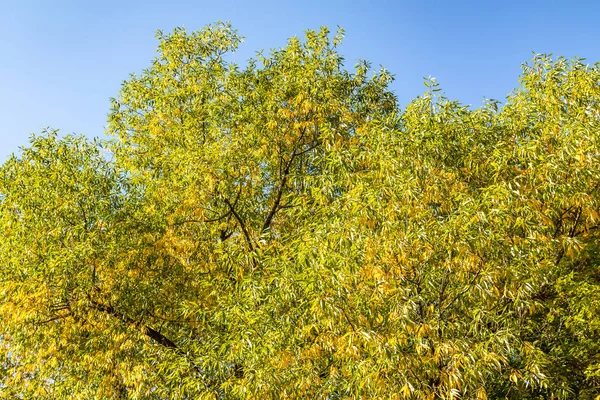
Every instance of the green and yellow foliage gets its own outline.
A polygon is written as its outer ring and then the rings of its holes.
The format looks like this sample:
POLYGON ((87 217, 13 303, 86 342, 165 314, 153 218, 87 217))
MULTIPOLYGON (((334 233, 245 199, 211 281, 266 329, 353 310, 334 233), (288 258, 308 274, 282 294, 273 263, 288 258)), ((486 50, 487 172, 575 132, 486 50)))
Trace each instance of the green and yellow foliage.
POLYGON ((148 69, 125 82, 110 111, 107 142, 72 136, 60 137, 53 130, 31 138, 31 144, 0 168, 0 399, 267 399, 271 398, 494 399, 595 399, 600 390, 600 66, 539 55, 523 68, 520 84, 501 107, 494 100, 475 110, 444 98, 434 80, 426 81, 429 90, 401 111, 389 86, 393 78, 386 70, 374 72, 362 61, 349 73, 337 48, 344 33, 331 37, 327 29, 307 32, 303 41, 293 37, 286 47, 251 60, 245 68, 225 62, 242 38, 227 24, 216 24, 191 34, 181 29, 160 36, 159 54, 148 69))

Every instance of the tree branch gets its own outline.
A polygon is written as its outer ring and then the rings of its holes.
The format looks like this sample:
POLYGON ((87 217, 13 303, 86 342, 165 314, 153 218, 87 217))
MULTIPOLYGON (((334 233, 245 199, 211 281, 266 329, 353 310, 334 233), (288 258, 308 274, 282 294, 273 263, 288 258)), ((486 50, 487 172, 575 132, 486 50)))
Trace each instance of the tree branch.
MULTIPOLYGON (((157 343, 165 347, 175 350, 178 354, 182 355, 186 355, 175 343, 168 338, 152 328, 146 325, 142 325, 142 332, 157 343)), ((98 311, 104 312, 118 319, 122 320, 127 324, 138 324, 135 320, 116 310, 113 306, 103 304, 95 301, 91 301, 92 307, 98 311)))
MULTIPOLYGON (((264 233, 270 226, 272 222, 275 215, 280 208, 280 204, 287 181, 293 162, 297 156, 299 156, 317 147, 319 143, 316 144, 316 145, 305 150, 298 152, 294 150, 285 166, 284 170, 281 173, 281 182, 277 192, 275 198, 273 205, 270 210, 261 229, 261 233, 264 233)), ((298 141, 302 141, 306 133, 306 128, 303 128, 298 141)))
POLYGON ((254 249, 251 238, 243 220, 235 210, 234 205, 232 205, 230 201, 226 199, 225 198, 225 202, 229 208, 231 212, 240 225, 242 231, 249 247, 250 251, 253 251, 254 249))
POLYGON ((293 153, 283 172, 282 177, 281 183, 278 189, 273 205, 270 210, 261 229, 261 233, 267 230, 270 226, 275 215, 279 208, 280 203, 282 198, 284 189, 287 183, 287 181, 291 167, 291 165, 297 153, 293 153))

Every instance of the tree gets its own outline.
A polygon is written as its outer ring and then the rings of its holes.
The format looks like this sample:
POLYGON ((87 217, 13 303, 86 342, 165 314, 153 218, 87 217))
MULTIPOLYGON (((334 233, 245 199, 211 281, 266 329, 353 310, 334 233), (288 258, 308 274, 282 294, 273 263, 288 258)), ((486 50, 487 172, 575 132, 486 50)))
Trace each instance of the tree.
POLYGON ((159 53, 150 68, 126 81, 109 114, 109 142, 47 132, 5 163, 0 172, 0 339, 3 357, 0 396, 7 398, 355 398, 592 398, 600 394, 598 225, 600 67, 541 56, 524 68, 520 86, 500 109, 494 101, 474 110, 440 96, 436 81, 426 81, 430 89, 401 112, 388 86, 393 78, 385 69, 373 74, 365 61, 348 73, 337 50, 343 31, 331 38, 327 29, 307 32, 304 40, 290 39, 286 47, 258 57, 243 68, 224 61, 242 39, 228 24, 216 24, 189 35, 182 28, 159 36, 159 53))

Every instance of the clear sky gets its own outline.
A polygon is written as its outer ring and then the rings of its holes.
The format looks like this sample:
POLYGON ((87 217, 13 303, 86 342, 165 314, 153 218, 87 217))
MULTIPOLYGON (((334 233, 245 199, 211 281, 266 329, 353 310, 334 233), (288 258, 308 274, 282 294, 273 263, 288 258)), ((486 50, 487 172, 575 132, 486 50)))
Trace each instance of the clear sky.
POLYGON ((230 21, 246 39, 235 58, 243 61, 253 56, 256 51, 285 45, 287 38, 302 34, 305 29, 328 25, 333 31, 338 24, 346 30, 346 39, 341 49, 350 68, 358 58, 368 59, 374 66, 383 65, 397 76, 393 86, 402 106, 424 91, 423 78, 430 75, 437 78, 447 95, 466 104, 479 105, 484 97, 502 100, 516 86, 521 64, 532 59, 533 52, 586 57, 591 64, 600 60, 600 0, 543 1, 539 0, 420 1, 318 0, 273 1, 195 0, 118 0, 0 0, 0 162, 27 142, 30 133, 38 133, 46 126, 60 129, 62 133, 83 133, 89 136, 103 135, 110 97, 117 97, 121 82, 131 74, 149 66, 157 45, 154 35, 157 29, 169 31, 178 25, 194 31, 216 20, 230 21))

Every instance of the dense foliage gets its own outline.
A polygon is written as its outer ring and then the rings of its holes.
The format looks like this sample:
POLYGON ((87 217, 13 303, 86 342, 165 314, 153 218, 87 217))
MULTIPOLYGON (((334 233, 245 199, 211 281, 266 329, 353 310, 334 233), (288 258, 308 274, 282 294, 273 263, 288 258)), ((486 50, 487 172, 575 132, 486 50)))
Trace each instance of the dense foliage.
POLYGON ((428 91, 401 111, 388 87, 393 77, 386 71, 372 72, 365 62, 348 73, 337 50, 342 32, 332 38, 327 30, 308 31, 304 40, 292 38, 286 47, 258 57, 243 68, 225 62, 242 40, 228 25, 218 24, 190 34, 181 29, 160 36, 159 54, 148 69, 125 82, 109 116, 110 142, 56 134, 52 131, 32 138, 29 145, 0 168, 0 399, 176 399, 295 398, 502 399, 596 398, 600 393, 600 66, 541 56, 524 66, 520 84, 500 107, 494 100, 475 110, 444 98, 434 80, 427 80, 428 91))

